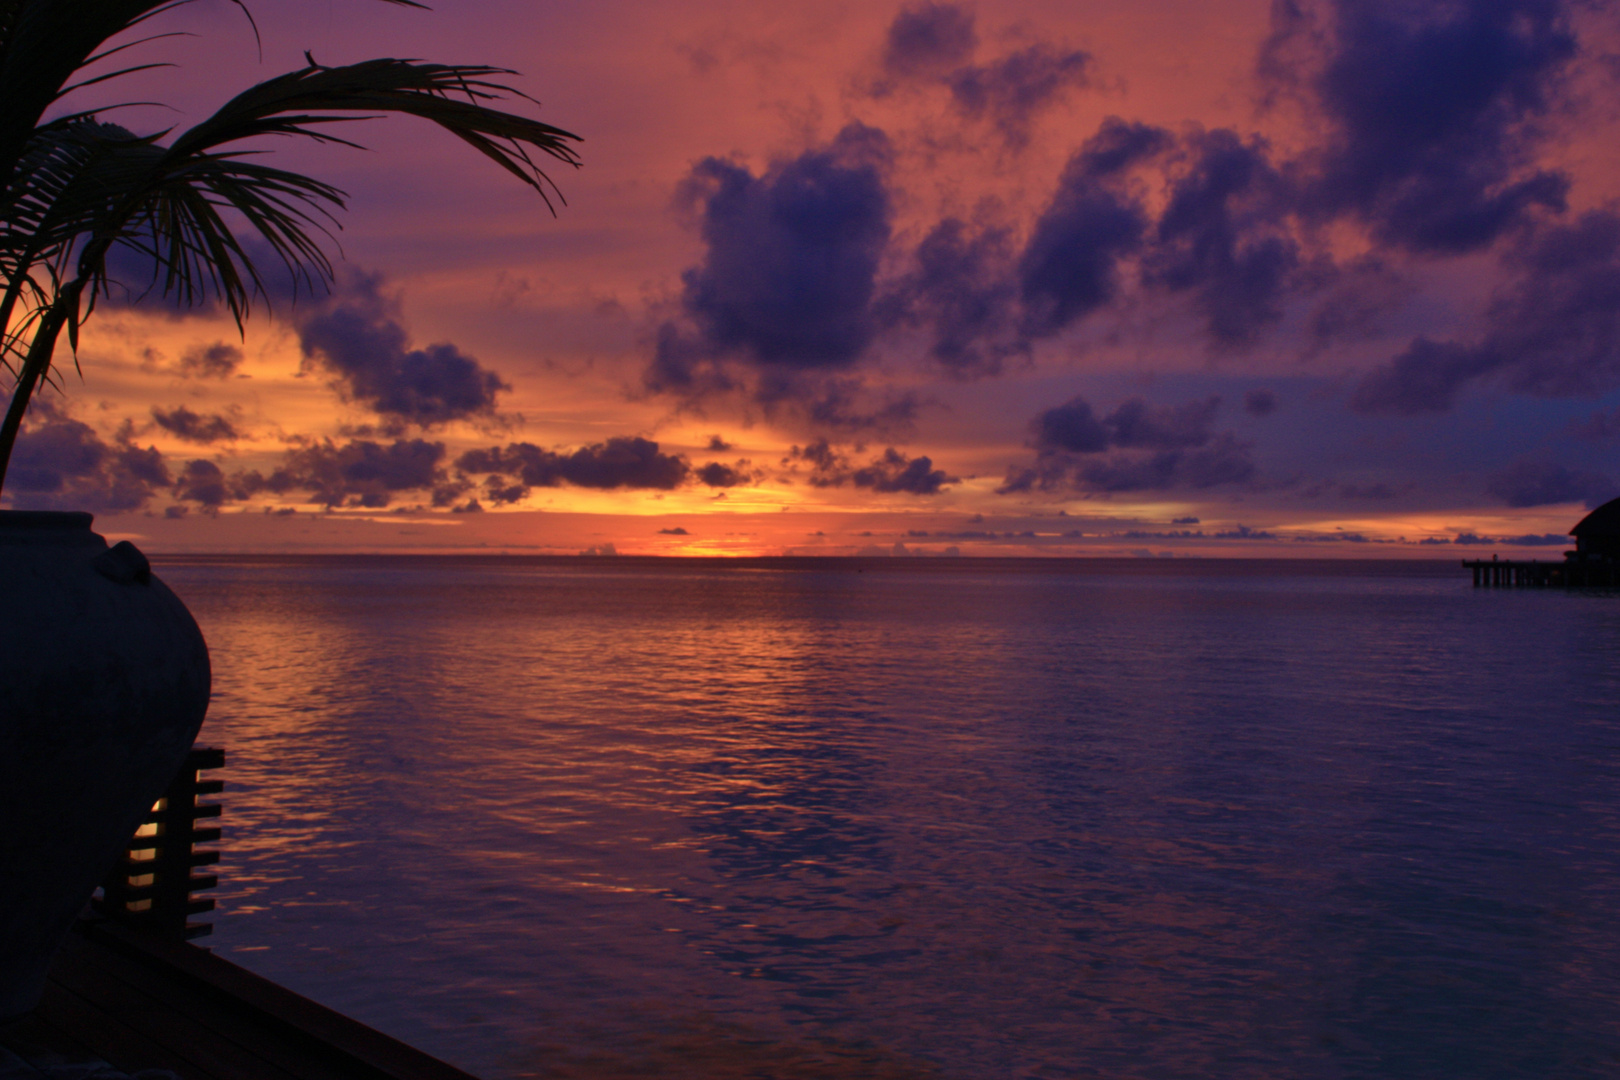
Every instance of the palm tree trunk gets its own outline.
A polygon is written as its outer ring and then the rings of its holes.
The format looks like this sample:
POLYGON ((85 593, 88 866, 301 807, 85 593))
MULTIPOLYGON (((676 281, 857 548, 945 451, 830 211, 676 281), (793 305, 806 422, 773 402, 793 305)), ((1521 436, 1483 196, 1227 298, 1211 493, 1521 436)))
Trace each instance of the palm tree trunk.
POLYGON ((80 277, 64 287, 41 318, 21 367, 9 407, 0 428, 0 491, 3 491, 4 481, 13 449, 34 390, 49 368, 55 346, 61 331, 77 308, 86 279, 80 277))

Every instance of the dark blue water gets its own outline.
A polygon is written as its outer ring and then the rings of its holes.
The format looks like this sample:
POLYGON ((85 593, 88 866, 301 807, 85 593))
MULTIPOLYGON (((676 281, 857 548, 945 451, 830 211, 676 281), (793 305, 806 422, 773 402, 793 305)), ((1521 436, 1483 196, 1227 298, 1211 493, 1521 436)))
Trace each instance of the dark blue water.
POLYGON ((161 571, 193 608, 213 648, 217 691, 204 739, 229 749, 225 856, 215 946, 221 954, 486 1077, 1592 1077, 1620 1075, 1620 596, 1476 589, 1454 564, 882 561, 786 565, 594 560, 311 559, 170 561, 161 571))

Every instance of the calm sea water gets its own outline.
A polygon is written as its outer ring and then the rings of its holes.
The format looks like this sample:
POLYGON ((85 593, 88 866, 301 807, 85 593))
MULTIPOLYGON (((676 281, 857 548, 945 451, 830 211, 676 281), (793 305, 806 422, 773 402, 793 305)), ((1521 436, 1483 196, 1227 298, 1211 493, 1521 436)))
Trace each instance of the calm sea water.
POLYGON ((160 570, 193 609, 213 648, 216 692, 203 741, 228 748, 225 855, 213 946, 223 955, 485 1077, 1605 1078, 1620 1073, 1620 596, 1476 589, 1455 564, 888 560, 731 566, 692 561, 326 558, 170 560, 160 570))

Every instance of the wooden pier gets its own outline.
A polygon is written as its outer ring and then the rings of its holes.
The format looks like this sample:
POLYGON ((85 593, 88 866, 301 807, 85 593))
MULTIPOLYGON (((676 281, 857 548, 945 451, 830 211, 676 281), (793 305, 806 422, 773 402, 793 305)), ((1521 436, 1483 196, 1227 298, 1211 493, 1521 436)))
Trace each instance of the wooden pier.
POLYGON ((164 1069, 183 1080, 476 1080, 469 1074, 235 965, 187 941, 212 930, 188 918, 213 909, 213 901, 194 895, 215 885, 215 877, 192 872, 217 860, 218 852, 197 850, 196 844, 218 840, 219 828, 198 825, 218 817, 220 807, 197 799, 221 791, 222 781, 201 779, 198 772, 223 765, 222 750, 194 750, 86 914, 74 928, 52 966, 42 1002, 28 1017, 0 1027, 0 1080, 43 1080, 128 1074, 158 1080, 164 1069))
POLYGON ((1568 557, 1562 562, 1544 562, 1537 560, 1463 560, 1462 566, 1473 571, 1474 587, 1620 587, 1620 562, 1609 560, 1591 560, 1568 557))

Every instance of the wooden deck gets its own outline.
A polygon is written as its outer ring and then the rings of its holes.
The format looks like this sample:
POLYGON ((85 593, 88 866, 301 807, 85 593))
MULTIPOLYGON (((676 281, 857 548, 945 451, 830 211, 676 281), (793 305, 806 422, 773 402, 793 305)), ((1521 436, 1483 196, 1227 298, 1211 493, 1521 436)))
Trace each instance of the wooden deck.
POLYGON ((0 1080, 29 1077, 29 1067, 46 1076, 63 1075, 63 1065, 99 1060, 126 1074, 166 1068, 184 1080, 474 1080, 466 1073, 188 943, 168 940, 106 920, 81 920, 55 962, 43 1002, 28 1018, 0 1028, 0 1080))

